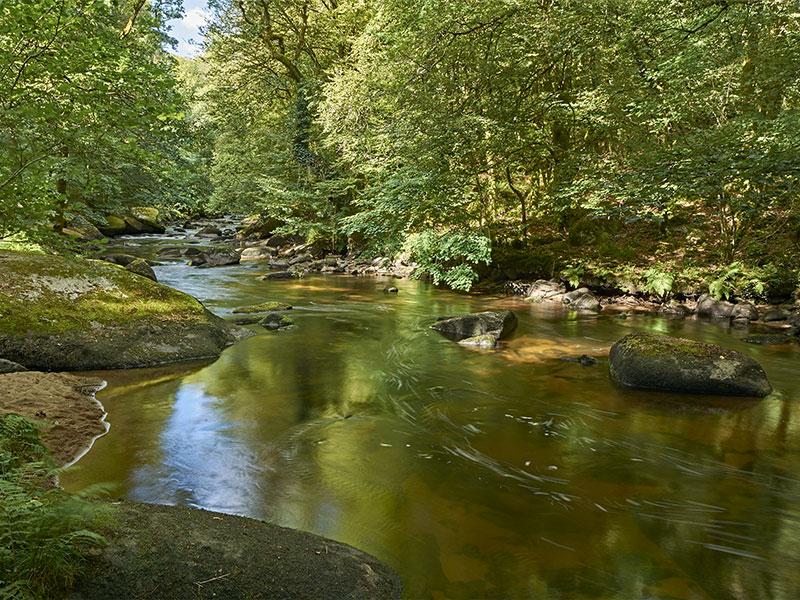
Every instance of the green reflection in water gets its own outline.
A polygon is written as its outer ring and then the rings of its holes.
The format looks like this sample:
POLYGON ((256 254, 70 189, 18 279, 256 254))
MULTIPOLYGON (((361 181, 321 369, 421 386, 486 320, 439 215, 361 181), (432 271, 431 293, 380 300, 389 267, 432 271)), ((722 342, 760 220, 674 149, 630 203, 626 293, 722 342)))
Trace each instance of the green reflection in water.
POLYGON ((633 316, 625 321, 603 316, 569 316, 557 309, 447 293, 416 282, 401 282, 398 296, 382 294, 383 280, 319 276, 291 282, 257 282, 259 266, 200 272, 183 266, 159 267, 160 278, 182 289, 198 290, 215 312, 227 315, 234 307, 271 299, 292 302, 296 328, 260 335, 228 349, 217 362, 102 374, 110 384, 99 396, 109 413, 110 431, 62 482, 71 490, 99 482, 115 482, 118 495, 141 501, 186 504, 251 516, 318 533, 362 548, 391 564, 405 581, 407 598, 708 598, 787 599, 800 597, 800 505, 797 475, 798 417, 794 414, 797 350, 746 346, 735 338, 743 334, 708 324, 633 316), (663 331, 744 350, 764 364, 777 392, 763 401, 690 398, 616 390, 609 382, 604 357, 609 345, 628 332, 663 331), (488 307, 512 307, 520 317, 518 332, 495 352, 477 351, 455 345, 427 329, 434 318, 488 307), (587 353, 601 357, 601 364, 587 368, 557 358, 587 353))

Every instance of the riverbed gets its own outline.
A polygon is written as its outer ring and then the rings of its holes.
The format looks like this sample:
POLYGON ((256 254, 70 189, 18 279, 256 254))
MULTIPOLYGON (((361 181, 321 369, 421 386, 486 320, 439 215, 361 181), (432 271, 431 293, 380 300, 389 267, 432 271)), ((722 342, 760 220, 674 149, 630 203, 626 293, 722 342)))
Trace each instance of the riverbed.
MULTIPOLYGON (((201 270, 176 260, 154 267, 160 282, 191 294, 220 316, 231 317, 234 308, 271 300, 293 304, 291 329, 261 333, 226 350, 219 359, 144 369, 92 372, 109 383, 97 396, 107 411, 111 429, 60 483, 74 491, 99 483, 112 484, 112 495, 145 502, 193 506, 266 520, 348 543, 387 562, 404 580, 406 598, 598 598, 794 599, 800 597, 800 416, 797 411, 799 346, 756 347, 739 341, 748 331, 729 328, 727 323, 637 315, 580 314, 516 299, 458 294, 418 281, 339 275, 307 275, 301 279, 261 281, 263 262, 201 270), (614 341, 634 331, 671 334, 747 352, 763 365, 775 391, 763 400, 685 396, 619 390, 608 379, 607 351, 614 341), (437 317, 496 308, 511 308, 520 319, 516 332, 492 351, 459 346, 429 329, 437 317), (583 354, 599 358, 592 367, 561 359, 583 354), (399 287, 397 295, 382 291, 389 284, 399 287)), ((176 243, 175 236, 123 240, 115 250, 152 258, 160 247, 176 243)))

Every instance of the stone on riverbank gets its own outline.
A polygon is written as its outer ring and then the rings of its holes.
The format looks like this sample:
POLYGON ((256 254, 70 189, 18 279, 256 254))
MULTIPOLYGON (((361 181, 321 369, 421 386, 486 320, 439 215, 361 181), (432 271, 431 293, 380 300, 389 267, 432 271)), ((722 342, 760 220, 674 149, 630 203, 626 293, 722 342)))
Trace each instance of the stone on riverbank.
POLYGON ((723 319, 730 318, 735 307, 732 303, 722 300, 716 300, 711 296, 703 294, 698 298, 697 309, 697 314, 701 316, 706 316, 717 319, 723 319))
POLYGON ((599 312, 601 309, 601 305, 593 293, 587 288, 581 288, 562 295, 562 302, 571 310, 599 312))
POLYGON ((152 268, 145 259, 139 259, 132 261, 125 266, 125 269, 131 272, 142 276, 156 282, 157 278, 152 268))
POLYGON ((754 397, 763 397, 771 393, 771 387, 761 366, 752 358, 744 354, 715 345, 661 335, 634 333, 623 338, 614 344, 609 354, 609 368, 611 377, 620 387, 669 392, 754 397))
POLYGON ((499 339, 504 338, 513 331, 517 324, 517 317, 513 312, 505 310, 503 311, 485 311, 446 319, 436 322, 431 328, 464 345, 473 345, 485 347, 494 347, 499 339))
POLYGON ((545 301, 560 302, 562 295, 566 293, 566 288, 564 284, 558 281, 536 280, 530 287, 524 300, 527 302, 543 302, 545 301))
POLYGON ((294 277, 294 274, 290 271, 276 271, 274 272, 270 272, 263 275, 258 279, 263 280, 269 280, 286 279, 290 279, 294 277))
POLYGON ((81 370, 138 367, 194 358, 217 356, 228 345, 253 334, 210 313, 194 298, 108 263, 97 261, 5 251, 0 251, 0 271, 14 275, 0 280, 0 316, 4 325, 0 331, 0 356, 30 368, 45 370, 81 370))
POLYGON ((0 374, 3 374, 28 371, 25 367, 15 362, 0 358, 0 374))
POLYGON ((113 600, 154 597, 176 600, 194 600, 200 597, 269 599, 277 598, 347 600, 397 599, 401 597, 403 584, 393 570, 375 558, 350 546, 311 534, 242 517, 177 506, 162 506, 122 502, 115 505, 113 531, 103 532, 109 543, 105 548, 89 550, 87 560, 68 598, 72 600, 113 600))

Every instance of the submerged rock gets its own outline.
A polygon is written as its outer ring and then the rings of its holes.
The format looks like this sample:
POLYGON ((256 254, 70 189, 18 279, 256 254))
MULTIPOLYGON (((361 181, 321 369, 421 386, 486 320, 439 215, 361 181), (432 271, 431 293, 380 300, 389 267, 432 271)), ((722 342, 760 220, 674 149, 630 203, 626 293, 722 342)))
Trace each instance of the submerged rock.
POLYGON ((353 547, 308 533, 242 517, 185 507, 122 502, 113 504, 114 522, 104 534, 110 543, 104 547, 86 551, 87 558, 69 596, 73 600, 115 600, 145 597, 184 600, 211 597, 226 599, 242 598, 261 599, 277 598, 343 600, 400 599, 404 585, 392 569, 377 559, 353 547))
POLYGON ((667 336, 642 333, 633 333, 613 344, 609 354, 609 368, 611 377, 620 387, 668 392, 755 397, 763 397, 771 393, 771 387, 761 366, 749 356, 720 346, 667 336))
POLYGON ((749 344, 768 345, 773 345, 788 344, 794 342, 796 338, 792 336, 784 334, 757 334, 741 338, 741 341, 749 344))
POLYGON ((263 275, 258 279, 262 280, 290 279, 294 277, 293 272, 289 271, 273 271, 275 272, 270 272, 263 275))
POLYGON ((281 302, 271 301, 253 305, 238 308, 233 311, 234 314, 248 314, 264 312, 269 312, 289 310, 293 308, 291 304, 281 302))
POLYGON ((254 334, 212 314, 191 296, 101 261, 0 251, 0 271, 14 274, 13 278, 0 279, 0 312, 3 316, 3 326, 0 330, 0 356, 30 368, 69 371, 137 367, 189 359, 217 356, 227 345, 254 334))
POLYGON ((435 323, 431 328, 436 330, 453 340, 465 345, 474 345, 486 347, 494 347, 497 341, 505 337, 514 330, 517 324, 517 317, 513 312, 506 310, 502 311, 489 311, 474 313, 442 320, 435 323))
POLYGON ((276 329, 290 326, 294 324, 294 321, 286 315, 279 312, 271 312, 264 316, 258 323, 263 327, 270 329, 276 329))
POLYGON ((561 360, 571 362, 579 363, 584 366, 590 366, 598 363, 597 359, 588 355, 584 354, 578 357, 561 357, 561 360))

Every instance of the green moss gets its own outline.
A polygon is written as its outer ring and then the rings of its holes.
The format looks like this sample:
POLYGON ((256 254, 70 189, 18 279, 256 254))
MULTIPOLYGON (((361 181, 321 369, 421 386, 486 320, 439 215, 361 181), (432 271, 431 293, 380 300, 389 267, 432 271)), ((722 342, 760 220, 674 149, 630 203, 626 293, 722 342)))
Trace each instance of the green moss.
POLYGON ((292 319, 282 314, 273 312, 274 313, 268 313, 264 318, 259 321, 259 325, 264 326, 262 327, 273 329, 291 326, 294 322, 292 319))
POLYGON ((630 348, 644 356, 695 357, 706 357, 723 356, 731 352, 726 349, 718 346, 675 337, 645 333, 633 333, 624 338, 624 346, 630 348))
POLYGON ((192 297, 129 272, 122 268, 105 262, 16 252, 0 251, 0 272, 8 275, 0 279, 0 316, 5 334, 21 336, 33 333, 56 334, 75 329, 88 330, 107 325, 124 325, 150 317, 163 321, 183 321, 203 318, 205 311, 201 304, 192 297))
POLYGON ((248 314, 266 312, 280 311, 292 309, 292 305, 285 303, 284 302, 272 302, 266 302, 254 305, 238 308, 233 311, 234 314, 248 314))

